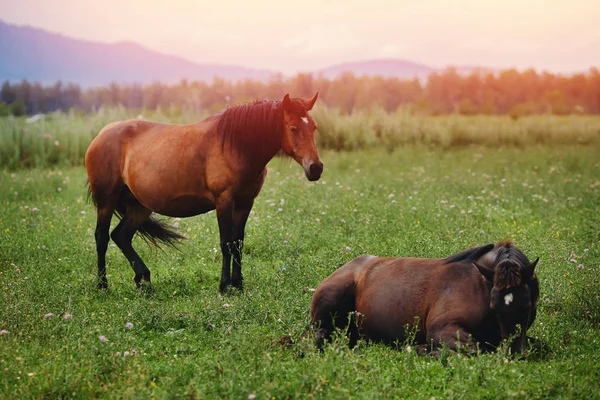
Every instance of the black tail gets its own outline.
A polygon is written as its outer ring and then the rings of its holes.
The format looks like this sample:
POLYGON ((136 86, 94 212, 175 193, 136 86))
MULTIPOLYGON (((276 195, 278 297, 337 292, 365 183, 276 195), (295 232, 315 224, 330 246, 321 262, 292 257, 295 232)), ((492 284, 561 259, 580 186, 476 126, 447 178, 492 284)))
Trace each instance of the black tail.
POLYGON ((96 201, 92 194, 92 191, 89 183, 89 179, 86 179, 86 181, 85 185, 87 188, 87 193, 86 202, 89 203, 90 199, 91 199, 95 207, 97 207, 96 201))
POLYGON ((183 235, 178 234, 171 226, 151 216, 148 220, 144 222, 137 232, 147 243, 151 243, 157 247, 161 248, 160 243, 164 244, 177 249, 177 245, 181 240, 186 239, 183 235))

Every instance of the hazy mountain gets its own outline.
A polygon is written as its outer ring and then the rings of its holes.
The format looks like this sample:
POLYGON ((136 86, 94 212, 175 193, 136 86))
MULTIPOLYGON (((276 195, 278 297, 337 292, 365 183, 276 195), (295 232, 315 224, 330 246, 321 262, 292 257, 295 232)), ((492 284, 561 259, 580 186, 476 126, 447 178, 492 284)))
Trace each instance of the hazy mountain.
MULTIPOLYGON (((26 79, 44 84, 49 84, 59 80, 76 83, 85 86, 106 85, 111 82, 132 82, 149 83, 155 81, 174 83, 183 78, 190 80, 211 81, 216 77, 231 80, 253 79, 267 81, 279 72, 263 69, 254 69, 235 65, 201 64, 192 62, 180 57, 162 54, 131 42, 108 44, 74 39, 33 27, 12 25, 0 21, 0 81, 8 80, 15 81, 26 79)), ((407 79, 417 78, 424 79, 430 74, 440 70, 422 64, 400 59, 379 59, 340 64, 314 71, 314 75, 332 79, 340 76, 345 72, 352 72, 356 77, 361 75, 392 77, 407 79)), ((466 73, 476 69, 475 67, 457 67, 458 73, 466 73)))
POLYGON ((373 76, 377 75, 385 77, 395 77, 404 79, 423 78, 438 70, 422 64, 400 59, 377 59, 371 60, 354 62, 339 64, 316 71, 315 72, 316 75, 331 79, 338 78, 346 72, 351 72, 356 76, 373 76))
POLYGON ((179 57, 166 55, 129 42, 106 44, 74 39, 37 28, 16 26, 0 21, 0 80, 15 80, 26 79, 43 83, 50 83, 60 80, 87 85, 103 85, 112 81, 119 82, 138 82, 147 83, 158 80, 166 83, 176 82, 182 79, 211 81, 215 76, 228 80, 252 79, 267 80, 273 75, 274 71, 253 69, 234 65, 202 64, 194 63, 179 57))

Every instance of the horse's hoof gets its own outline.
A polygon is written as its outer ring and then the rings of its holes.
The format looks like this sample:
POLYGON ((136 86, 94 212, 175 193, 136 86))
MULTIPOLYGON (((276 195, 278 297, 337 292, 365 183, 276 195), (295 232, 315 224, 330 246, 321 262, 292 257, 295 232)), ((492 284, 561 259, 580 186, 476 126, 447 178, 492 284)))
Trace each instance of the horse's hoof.
POLYGON ((97 285, 97 288, 100 290, 106 290, 108 289, 108 285, 106 281, 99 281, 97 285))
POLYGON ((434 349, 430 351, 426 354, 429 355, 431 357, 436 358, 440 358, 443 354, 443 352, 439 349, 434 349))
POLYGON ((140 286, 141 289, 144 290, 152 290, 152 286, 150 281, 148 281, 142 280, 140 286))
POLYGON ((219 290, 221 294, 227 294, 228 290, 231 286, 232 285, 228 282, 224 282, 226 283, 221 283, 219 287, 219 290))
POLYGON ((272 341, 275 345, 279 345, 285 348, 290 349, 292 348, 295 343, 292 337, 288 335, 283 336, 277 340, 272 341))
POLYGON ((148 294, 153 292, 153 288, 150 281, 144 280, 140 280, 142 281, 136 281, 136 287, 142 292, 148 294))
POLYGON ((236 286, 230 282, 228 284, 224 285, 220 285, 220 293, 224 295, 232 295, 236 294, 244 292, 243 291, 243 287, 239 286, 239 287, 236 286))

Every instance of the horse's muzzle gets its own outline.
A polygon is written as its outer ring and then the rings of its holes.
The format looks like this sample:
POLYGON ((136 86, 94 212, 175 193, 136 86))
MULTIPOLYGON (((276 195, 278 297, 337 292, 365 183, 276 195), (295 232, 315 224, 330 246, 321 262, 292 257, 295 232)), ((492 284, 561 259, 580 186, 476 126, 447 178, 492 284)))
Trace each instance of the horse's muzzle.
POLYGON ((323 171, 323 163, 319 161, 318 162, 312 163, 310 165, 308 169, 309 170, 305 170, 305 173, 309 181, 315 181, 319 180, 323 171))

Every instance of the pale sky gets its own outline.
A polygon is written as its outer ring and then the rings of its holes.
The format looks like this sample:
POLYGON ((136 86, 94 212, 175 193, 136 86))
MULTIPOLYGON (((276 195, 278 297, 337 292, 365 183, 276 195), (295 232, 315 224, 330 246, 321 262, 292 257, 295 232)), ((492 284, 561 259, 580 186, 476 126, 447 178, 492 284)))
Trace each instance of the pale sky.
POLYGON ((76 38, 109 43, 124 41, 133 41, 152 49, 202 63, 222 63, 277 70, 287 74, 325 67, 342 62, 383 58, 402 58, 435 67, 454 65, 478 65, 494 68, 534 68, 557 72, 585 71, 592 66, 600 66, 600 0, 345 0, 255 0, 239 1, 217 0, 98 0, 0 0, 0 20, 17 25, 29 25, 76 38))

